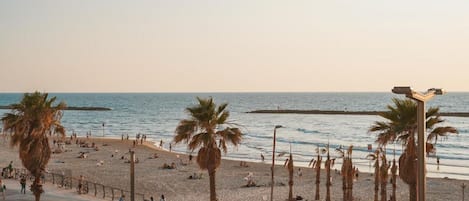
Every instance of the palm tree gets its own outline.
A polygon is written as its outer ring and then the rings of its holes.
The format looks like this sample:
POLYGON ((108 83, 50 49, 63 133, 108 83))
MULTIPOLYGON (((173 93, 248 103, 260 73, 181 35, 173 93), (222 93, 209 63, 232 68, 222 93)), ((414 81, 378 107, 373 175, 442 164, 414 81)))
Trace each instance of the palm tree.
POLYGON ((331 201, 330 190, 331 185, 332 187, 331 176, 331 168, 334 164, 335 159, 331 159, 330 157, 329 146, 330 146, 328 142, 327 147, 327 158, 325 162, 326 178, 326 201, 331 201))
POLYGON ((374 201, 378 201, 379 197, 378 196, 379 187, 380 179, 380 173, 379 162, 380 152, 380 148, 379 148, 373 153, 368 155, 367 158, 373 161, 374 161, 374 168, 375 166, 374 174, 375 178, 374 189, 374 201))
MULTIPOLYGON (((397 167, 395 158, 393 158, 393 161, 391 169, 392 177, 391 176, 392 180, 392 195, 390 199, 390 201, 396 201, 396 196, 397 180, 397 167)), ((394 156, 395 154, 395 149, 394 151, 394 156)))
POLYGON ((381 160, 380 173, 381 191, 381 201, 387 201, 387 186, 388 176, 389 164, 387 163, 386 154, 386 149, 383 149, 381 155, 381 160))
MULTIPOLYGON (((417 129, 417 104, 413 101, 409 99, 402 99, 392 98, 394 105, 387 105, 388 110, 378 115, 387 120, 385 121, 376 121, 369 130, 371 132, 378 132, 377 141, 380 145, 384 145, 398 141, 407 147, 399 158, 399 176, 409 187, 409 201, 415 201, 416 199, 416 163, 416 150, 415 137, 417 129)), ((445 121, 439 117, 439 107, 430 107, 426 114, 426 126, 428 133, 429 131, 427 142, 432 142, 437 143, 438 138, 445 137, 449 134, 453 133, 457 134, 459 132, 453 127, 448 126, 444 127, 437 127, 438 124, 445 121)))
POLYGON ((50 158, 51 154, 51 149, 49 145, 49 141, 48 134, 53 133, 64 137, 65 130, 60 121, 63 114, 62 110, 66 107, 66 103, 62 102, 54 106, 53 105, 57 97, 48 98, 48 93, 33 92, 35 93, 25 93, 20 103, 11 105, 12 113, 7 113, 1 118, 4 125, 4 129, 12 132, 11 140, 10 142, 11 146, 15 146, 19 145, 19 156, 23 165, 35 178, 34 182, 31 186, 31 190, 35 196, 35 200, 39 201, 43 190, 41 182, 41 177, 50 158))
POLYGON ((234 124, 227 121, 229 116, 229 111, 225 110, 228 104, 225 103, 218 106, 214 103, 212 97, 204 99, 197 97, 198 105, 186 108, 186 112, 189 114, 190 118, 181 120, 175 131, 174 142, 179 143, 183 141, 187 144, 189 149, 192 151, 200 147, 196 160, 199 166, 203 170, 207 170, 210 178, 210 201, 217 201, 215 183, 215 173, 221 162, 221 148, 225 154, 227 151, 227 146, 226 142, 229 142, 236 146, 241 142, 243 133, 237 128, 228 127, 234 124), (219 145, 217 147, 217 140, 219 141, 219 145))
MULTIPOLYGON (((288 200, 291 201, 295 200, 297 199, 293 199, 293 188, 294 180, 293 182, 294 168, 293 159, 291 151, 290 152, 288 163, 287 165, 289 173, 289 184, 288 182, 289 188, 289 193, 288 200)), ((290 151, 291 149, 291 144, 290 146, 290 151)))
POLYGON ((341 170, 342 179, 343 199, 345 201, 353 200, 353 181, 355 173, 355 168, 353 167, 352 158, 352 157, 353 145, 349 146, 348 150, 346 151, 343 150, 342 147, 335 149, 339 153, 339 157, 343 159, 343 162, 341 170))
POLYGON ((325 152, 325 149, 320 149, 318 146, 316 149, 317 157, 317 159, 312 159, 309 164, 315 170, 316 174, 316 178, 315 182, 316 186, 315 196, 315 200, 319 200, 320 198, 320 174, 322 159, 321 152, 325 152))

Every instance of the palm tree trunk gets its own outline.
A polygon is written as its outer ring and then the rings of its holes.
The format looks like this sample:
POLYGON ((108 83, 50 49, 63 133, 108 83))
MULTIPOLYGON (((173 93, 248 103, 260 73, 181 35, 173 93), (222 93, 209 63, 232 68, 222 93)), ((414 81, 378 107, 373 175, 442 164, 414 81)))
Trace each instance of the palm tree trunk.
POLYGON ((386 153, 384 152, 382 157, 382 161, 380 173, 381 177, 380 179, 381 185, 381 201, 387 201, 387 190, 388 172, 388 166, 386 158, 384 154, 386 153))
POLYGON ((320 173, 321 159, 319 155, 318 154, 318 159, 316 165, 316 187, 315 200, 319 200, 320 198, 320 173))
POLYGON ((332 185, 331 180, 330 169, 331 165, 331 161, 329 157, 328 156, 328 160, 326 162, 326 201, 331 201, 330 190, 330 186, 332 185))
POLYGON ((410 136, 408 140, 406 148, 404 152, 399 159, 399 175, 402 180, 403 181, 407 184, 409 185, 409 201, 415 201, 417 196, 416 186, 417 178, 416 176, 417 174, 416 148, 415 141, 413 136, 410 136))
POLYGON ((348 157, 344 157, 343 160, 342 169, 341 167, 342 181, 343 197, 343 201, 349 201, 349 182, 347 182, 351 179, 350 176, 350 168, 349 159, 348 157))
POLYGON ((352 164, 352 159, 351 157, 347 159, 349 163, 348 165, 349 167, 347 175, 347 201, 352 201, 353 199, 353 186, 354 172, 355 172, 353 167, 352 164))
POLYGON ((40 198, 43 191, 41 181, 41 177, 37 175, 36 175, 33 183, 31 187, 31 191, 32 190, 35 197, 35 201, 40 201, 40 198))
POLYGON ((416 195, 417 195, 416 186, 417 188, 416 184, 409 184, 409 201, 415 201, 417 200, 416 195))
MULTIPOLYGON (((382 177, 380 183, 381 181, 381 201, 387 201, 387 179, 386 177, 382 177)), ((383 174, 385 173, 380 173, 383 174)), ((383 165, 385 165, 384 163, 383 165)))
POLYGON ((288 200, 291 201, 293 200, 293 194, 292 196, 293 192, 293 171, 290 171, 289 176, 289 191, 288 200))
POLYGON ((393 159, 393 165, 391 169, 392 175, 392 194, 391 201, 396 201, 396 196, 397 180, 397 168, 395 159, 393 159))
POLYGON ((374 197, 374 201, 378 201, 379 197, 378 198, 379 184, 379 165, 378 158, 376 158, 375 167, 375 186, 374 188, 375 192, 374 197))
POLYGON ((209 166, 208 171, 210 183, 210 201, 217 201, 216 190, 215 179, 216 173, 216 169, 214 168, 210 168, 209 166))
POLYGON ((342 181, 343 197, 343 201, 348 201, 347 196, 348 194, 347 189, 348 191, 347 186, 347 182, 348 178, 347 177, 348 175, 345 170, 346 168, 346 159, 344 159, 342 171, 341 174, 342 172, 342 181))

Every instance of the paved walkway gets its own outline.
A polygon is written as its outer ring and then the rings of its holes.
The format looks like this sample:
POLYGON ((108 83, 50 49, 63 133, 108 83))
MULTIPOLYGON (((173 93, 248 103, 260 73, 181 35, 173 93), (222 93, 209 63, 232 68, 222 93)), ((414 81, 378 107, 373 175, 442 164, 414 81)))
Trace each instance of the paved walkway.
MULTIPOLYGON (((41 201, 99 201, 103 201, 103 199, 99 199, 89 195, 78 195, 74 190, 68 189, 65 190, 57 187, 51 184, 45 184, 44 187, 45 193, 43 193, 41 197, 41 201)), ((26 194, 20 194, 20 186, 19 181, 15 180, 6 179, 2 179, 7 188, 5 196, 5 201, 33 201, 35 200, 34 196, 27 186, 26 194)), ((0 201, 4 201, 2 196, 0 193, 0 201)))

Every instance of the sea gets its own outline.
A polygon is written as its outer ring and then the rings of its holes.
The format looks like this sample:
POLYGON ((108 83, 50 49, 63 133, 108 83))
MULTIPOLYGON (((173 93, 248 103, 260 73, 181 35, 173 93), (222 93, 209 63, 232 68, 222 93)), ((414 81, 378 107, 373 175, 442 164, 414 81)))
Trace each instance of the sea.
MULTIPOLYGON (((353 163, 362 172, 373 172, 372 162, 366 157, 377 147, 375 133, 367 132, 375 121, 383 121, 381 117, 374 115, 324 115, 302 114, 264 114, 248 113, 249 111, 265 109, 331 110, 352 111, 385 111, 387 105, 392 104, 392 98, 406 98, 389 92, 359 93, 322 93, 51 93, 50 96, 56 96, 58 101, 65 101, 68 106, 85 107, 109 107, 110 111, 65 111, 61 122, 66 128, 67 134, 76 133, 81 137, 89 133, 94 137, 120 138, 129 135, 132 139, 138 134, 145 134, 147 138, 158 146, 163 140, 163 148, 168 149, 179 121, 189 116, 184 109, 197 103, 196 97, 207 98, 212 96, 216 104, 227 103, 230 114, 229 120, 244 132, 242 143, 236 147, 231 146, 223 158, 251 162, 261 162, 261 154, 265 156, 265 163, 271 163, 274 127, 278 124, 283 127, 276 130, 276 164, 283 164, 290 152, 293 154, 295 165, 307 168, 312 158, 317 156, 317 148, 323 149, 329 144, 331 157, 336 159, 335 169, 340 169, 341 162, 340 155, 336 152, 336 148, 345 148, 353 144, 353 163), (371 144, 372 150, 368 149, 371 144)), ((445 121, 441 126, 454 126, 460 133, 440 140, 436 146, 437 152, 427 157, 427 177, 445 178, 444 177, 469 180, 469 117, 442 117, 445 121), (437 156, 441 162, 437 165, 437 156)), ((427 107, 440 107, 440 112, 469 112, 469 93, 455 92, 438 96, 427 102, 427 107)), ((0 106, 19 102, 24 94, 18 93, 0 93, 0 106)), ((397 159, 403 150, 402 144, 389 144, 386 149, 388 160, 397 159)), ((172 151, 186 154, 191 153, 185 144, 172 144, 172 151)), ((0 110, 1 117, 10 110, 0 110)))

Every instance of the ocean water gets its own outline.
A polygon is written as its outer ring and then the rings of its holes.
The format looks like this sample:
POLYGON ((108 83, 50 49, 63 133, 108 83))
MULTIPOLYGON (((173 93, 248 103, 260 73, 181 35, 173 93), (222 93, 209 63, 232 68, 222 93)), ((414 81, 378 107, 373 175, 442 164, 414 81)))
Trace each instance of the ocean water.
MULTIPOLYGON (((174 135, 174 131, 180 120, 187 117, 184 108, 196 104, 196 97, 213 97, 216 103, 229 102, 228 109, 231 113, 230 120, 235 123, 239 124, 245 135, 241 145, 237 147, 230 147, 228 153, 222 157, 230 159, 259 162, 261 153, 265 156, 267 164, 272 155, 272 140, 274 125, 281 125, 285 127, 277 130, 277 153, 288 152, 291 144, 291 150, 294 155, 295 165, 307 167, 309 162, 316 154, 315 149, 330 143, 332 157, 338 156, 334 150, 340 146, 354 145, 353 159, 355 164, 362 172, 373 171, 369 161, 365 157, 370 153, 367 149, 367 144, 372 144, 376 148, 375 140, 376 136, 367 132, 373 122, 381 120, 379 116, 338 115, 284 114, 254 114, 245 112, 261 109, 307 109, 361 111, 380 111, 385 110, 387 105, 392 103, 391 98, 396 97, 403 97, 390 93, 128 93, 124 94, 112 93, 68 93, 50 94, 65 102, 70 106, 91 106, 112 108, 112 111, 65 111, 62 121, 68 133, 75 132, 79 135, 84 136, 86 132, 91 132, 93 136, 101 136, 117 138, 129 134, 133 139, 137 133, 146 134, 148 139, 158 144, 160 140, 164 141, 164 149, 168 147, 174 135)), ((447 121, 441 125, 449 125, 457 128, 460 133, 439 141, 436 147, 440 162, 439 169, 436 164, 436 156, 431 156, 427 158, 428 177, 445 177, 463 179, 469 179, 469 155, 467 151, 469 147, 469 118, 461 117, 442 117, 447 121)), ((469 112, 469 93, 449 93, 442 96, 438 96, 427 103, 427 108, 433 106, 439 106, 442 112, 469 112)), ((14 94, 0 93, 0 105, 7 105, 18 102, 23 94, 14 94)), ((388 159, 392 159, 395 150, 397 160, 402 150, 401 144, 387 146, 388 159)), ((175 152, 189 153, 185 144, 172 145, 175 152)), ((286 156, 277 157, 277 164, 283 164, 286 156)), ((340 169, 340 158, 334 168, 340 169)), ((0 110, 2 116, 7 110, 0 110)))

